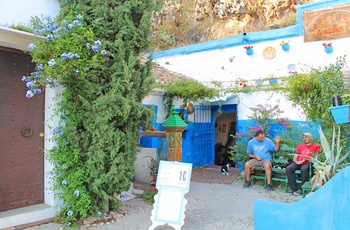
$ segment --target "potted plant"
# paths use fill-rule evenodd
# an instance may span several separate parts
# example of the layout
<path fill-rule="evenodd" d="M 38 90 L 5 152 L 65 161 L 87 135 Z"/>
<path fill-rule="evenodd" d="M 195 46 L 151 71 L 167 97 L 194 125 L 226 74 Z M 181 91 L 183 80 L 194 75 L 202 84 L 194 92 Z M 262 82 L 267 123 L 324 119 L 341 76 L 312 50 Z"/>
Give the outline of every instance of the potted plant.
<path fill-rule="evenodd" d="M 332 53 L 333 52 L 333 48 L 332 43 L 328 43 L 327 45 L 327 43 L 323 43 L 322 46 L 324 46 L 324 51 L 328 54 Z"/>
<path fill-rule="evenodd" d="M 335 96 L 333 96 L 332 99 L 333 107 L 330 108 L 332 115 L 337 125 L 338 124 L 342 124 L 349 123 L 350 121 L 350 115 L 349 117 L 350 111 L 350 104 L 342 105 L 342 100 L 341 96 L 337 95 Z M 347 96 L 349 95 L 345 95 L 345 97 Z"/>
<path fill-rule="evenodd" d="M 311 158 L 310 161 L 315 169 L 315 175 L 312 177 L 311 182 L 312 186 L 312 190 L 317 186 L 322 186 L 326 182 L 331 179 L 334 175 L 344 167 L 349 164 L 345 162 L 350 153 L 350 148 L 343 156 L 342 153 L 343 148 L 340 145 L 340 127 L 338 127 L 338 134 L 336 135 L 335 127 L 333 127 L 333 134 L 331 146 L 329 144 L 321 128 L 319 128 L 320 140 L 322 148 L 322 153 L 324 153 L 325 160 L 321 160 L 318 154 Z"/>
<path fill-rule="evenodd" d="M 285 52 L 289 51 L 290 48 L 289 41 L 286 42 L 282 40 L 282 43 L 281 41 L 280 45 L 283 51 L 284 50 Z"/>

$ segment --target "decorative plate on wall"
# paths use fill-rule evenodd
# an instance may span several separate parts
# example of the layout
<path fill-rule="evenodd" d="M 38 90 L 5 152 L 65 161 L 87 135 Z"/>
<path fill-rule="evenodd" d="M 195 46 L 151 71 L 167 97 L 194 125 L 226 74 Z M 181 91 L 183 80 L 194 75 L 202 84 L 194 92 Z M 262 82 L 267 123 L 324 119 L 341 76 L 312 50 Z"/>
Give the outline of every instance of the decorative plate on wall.
<path fill-rule="evenodd" d="M 263 51 L 263 55 L 264 59 L 269 60 L 275 58 L 276 54 L 276 51 L 274 47 L 270 46 L 266 47 Z"/>

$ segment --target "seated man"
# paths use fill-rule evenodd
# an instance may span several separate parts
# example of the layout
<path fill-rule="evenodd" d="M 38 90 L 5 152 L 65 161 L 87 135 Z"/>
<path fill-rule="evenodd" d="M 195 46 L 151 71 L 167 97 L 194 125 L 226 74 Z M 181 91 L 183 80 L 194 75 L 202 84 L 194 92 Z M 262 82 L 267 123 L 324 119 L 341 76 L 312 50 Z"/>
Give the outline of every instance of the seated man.
<path fill-rule="evenodd" d="M 289 165 L 286 167 L 286 171 L 288 179 L 288 183 L 289 183 L 291 189 L 288 193 L 292 193 L 295 195 L 301 195 L 302 193 L 301 189 L 297 189 L 296 179 L 293 173 L 297 170 L 301 170 L 301 185 L 303 185 L 309 178 L 310 163 L 309 161 L 313 154 L 314 153 L 319 153 L 320 151 L 320 146 L 312 142 L 312 137 L 311 133 L 307 132 L 308 133 L 303 133 L 303 139 L 304 143 L 299 145 L 296 149 L 296 153 L 293 158 L 293 162 Z"/>
<path fill-rule="evenodd" d="M 248 142 L 247 152 L 248 156 L 252 159 L 245 163 L 245 171 L 246 181 L 244 185 L 247 188 L 251 186 L 250 177 L 251 171 L 257 166 L 263 166 L 265 170 L 266 174 L 267 181 L 267 185 L 265 189 L 268 191 L 272 190 L 271 182 L 272 176 L 272 157 L 270 153 L 272 151 L 278 151 L 280 147 L 280 137 L 276 135 L 275 142 L 276 140 L 276 145 L 268 138 L 266 138 L 262 130 L 258 130 L 255 134 L 255 138 L 254 138 Z"/>

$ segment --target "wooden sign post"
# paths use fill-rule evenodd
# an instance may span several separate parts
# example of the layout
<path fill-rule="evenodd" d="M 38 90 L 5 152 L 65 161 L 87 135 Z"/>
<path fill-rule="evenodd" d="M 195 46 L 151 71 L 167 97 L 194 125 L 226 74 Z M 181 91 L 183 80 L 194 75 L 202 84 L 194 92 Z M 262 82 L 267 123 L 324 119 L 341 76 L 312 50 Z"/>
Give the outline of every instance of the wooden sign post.
<path fill-rule="evenodd" d="M 185 206 L 187 201 L 184 197 L 185 193 L 189 192 L 190 179 L 191 181 L 192 164 L 188 163 L 184 163 L 167 161 L 160 161 L 156 186 L 159 192 L 154 196 L 155 201 L 154 206 L 151 217 L 152 225 L 148 230 L 151 230 L 160 225 L 168 224 L 176 229 L 181 229 L 181 227 L 184 223 L 184 218 Z"/>

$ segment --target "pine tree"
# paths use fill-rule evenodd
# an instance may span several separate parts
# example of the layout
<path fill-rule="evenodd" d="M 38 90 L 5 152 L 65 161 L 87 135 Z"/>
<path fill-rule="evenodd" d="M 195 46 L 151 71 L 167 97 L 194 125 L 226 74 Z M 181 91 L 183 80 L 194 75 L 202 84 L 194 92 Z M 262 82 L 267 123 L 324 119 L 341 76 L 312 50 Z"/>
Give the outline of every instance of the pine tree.
<path fill-rule="evenodd" d="M 70 117 L 82 116 L 79 123 L 71 122 L 76 129 L 69 134 L 75 141 L 87 174 L 87 187 L 97 203 L 108 200 L 113 201 L 114 194 L 124 191 L 130 186 L 130 181 L 134 175 L 134 162 L 137 149 L 135 142 L 138 138 L 137 130 L 142 121 L 146 121 L 150 116 L 150 111 L 142 105 L 142 100 L 150 92 L 153 79 L 150 74 L 151 63 L 149 62 L 145 65 L 140 64 L 140 54 L 149 47 L 149 37 L 151 33 L 151 17 L 154 6 L 154 0 L 138 1 L 140 0 L 120 1 L 79 0 L 75 5 L 70 4 L 71 9 L 68 13 L 82 14 L 86 24 L 90 26 L 97 40 L 106 45 L 106 49 L 109 54 L 109 58 L 104 65 L 93 68 L 85 78 L 74 86 L 76 94 L 68 100 L 66 106 L 74 109 L 67 117 L 67 125 Z M 73 107 L 77 104 L 82 105 L 79 109 Z M 62 18 L 66 16 L 63 11 Z"/>

